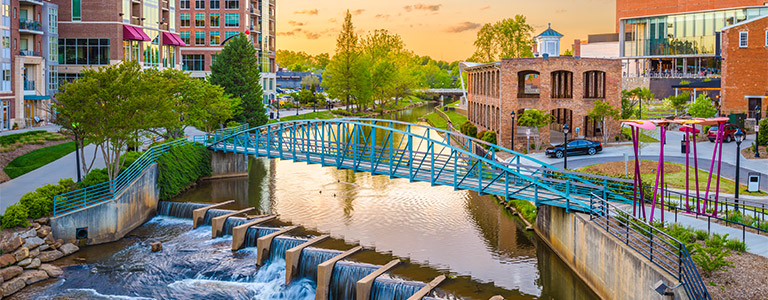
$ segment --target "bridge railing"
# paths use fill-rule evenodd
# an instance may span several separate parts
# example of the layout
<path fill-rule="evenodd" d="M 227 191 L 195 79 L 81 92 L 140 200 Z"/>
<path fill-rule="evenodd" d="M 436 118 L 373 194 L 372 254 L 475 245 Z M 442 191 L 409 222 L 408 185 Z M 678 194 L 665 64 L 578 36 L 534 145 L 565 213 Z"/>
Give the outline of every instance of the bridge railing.
<path fill-rule="evenodd" d="M 186 138 L 154 146 L 144 152 L 137 160 L 124 170 L 113 180 L 58 195 L 54 197 L 54 208 L 53 213 L 54 217 L 76 210 L 91 206 L 114 199 L 114 195 L 118 195 L 134 181 L 137 177 L 143 173 L 145 169 L 156 162 L 159 157 L 173 147 L 190 143 Z"/>
<path fill-rule="evenodd" d="M 666 272 L 680 282 L 691 299 L 711 299 L 706 287 L 687 249 L 685 244 L 648 223 L 634 217 L 629 213 L 614 206 L 596 194 L 592 194 L 590 201 L 590 220 L 616 238 Z"/>

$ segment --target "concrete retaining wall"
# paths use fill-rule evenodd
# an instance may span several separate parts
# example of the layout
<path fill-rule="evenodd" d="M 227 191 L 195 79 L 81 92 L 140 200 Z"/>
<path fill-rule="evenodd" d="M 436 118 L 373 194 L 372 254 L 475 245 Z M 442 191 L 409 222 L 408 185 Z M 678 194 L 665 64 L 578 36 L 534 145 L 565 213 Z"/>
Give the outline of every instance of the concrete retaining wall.
<path fill-rule="evenodd" d="M 157 186 L 158 168 L 156 163 L 149 167 L 138 177 L 120 194 L 112 200 L 93 206 L 68 213 L 51 219 L 51 226 L 54 237 L 63 239 L 68 242 L 76 242 L 75 233 L 77 228 L 88 228 L 88 238 L 84 240 L 85 244 L 91 245 L 115 241 L 120 239 L 132 230 L 141 225 L 155 215 L 159 198 L 159 190 Z"/>
<path fill-rule="evenodd" d="M 246 173 L 248 172 L 248 165 L 247 156 L 242 154 L 218 152 L 214 151 L 212 154 L 211 162 L 212 168 L 212 176 L 228 175 Z"/>
<path fill-rule="evenodd" d="M 659 295 L 651 287 L 660 280 L 670 286 L 676 286 L 679 282 L 636 252 L 618 240 L 589 220 L 589 216 L 581 213 L 566 213 L 564 208 L 548 206 L 540 206 L 535 226 L 535 230 L 539 235 L 560 257 L 577 274 L 603 299 L 670 299 Z M 675 290 L 675 299 L 689 299 L 681 287 Z"/>

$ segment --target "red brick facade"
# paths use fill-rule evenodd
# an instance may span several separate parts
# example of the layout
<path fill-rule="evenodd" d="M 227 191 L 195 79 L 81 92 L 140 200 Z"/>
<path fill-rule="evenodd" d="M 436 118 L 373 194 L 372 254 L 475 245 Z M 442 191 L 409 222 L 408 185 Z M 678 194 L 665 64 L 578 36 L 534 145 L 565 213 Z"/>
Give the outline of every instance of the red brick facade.
<path fill-rule="evenodd" d="M 511 147 L 512 129 L 511 111 L 519 115 L 526 109 L 535 109 L 552 114 L 556 121 L 549 127 L 558 131 L 567 122 L 572 129 L 581 128 L 580 135 L 591 135 L 586 132 L 595 125 L 586 118 L 595 100 L 606 100 L 616 107 L 620 107 L 621 65 L 620 60 L 565 57 L 552 57 L 547 59 L 539 58 L 506 59 L 499 63 L 489 64 L 468 68 L 468 118 L 478 127 L 478 131 L 489 130 L 496 132 L 499 145 Z M 530 87 L 538 85 L 539 94 L 532 93 L 526 94 L 519 89 L 526 87 L 520 85 L 530 72 L 538 72 L 538 79 L 530 77 L 533 83 Z M 515 128 L 516 135 L 515 150 L 525 149 L 526 137 Z M 545 127 L 540 130 L 541 141 L 546 144 L 550 141 L 550 129 Z M 617 134 L 618 122 L 611 121 L 607 123 L 610 134 Z"/>
<path fill-rule="evenodd" d="M 725 28 L 722 34 L 722 70 L 723 74 L 721 84 L 721 112 L 725 115 L 732 113 L 747 113 L 750 118 L 755 104 L 760 104 L 762 111 L 766 111 L 768 92 L 768 17 L 763 17 Z M 743 31 L 747 33 L 747 47 L 740 47 L 740 35 Z"/>
<path fill-rule="evenodd" d="M 755 6 L 760 6 L 764 5 L 765 1 L 759 0 L 663 0 L 649 1 L 627 0 L 616 0 L 616 28 L 618 33 L 620 19 L 647 16 L 711 10 Z"/>

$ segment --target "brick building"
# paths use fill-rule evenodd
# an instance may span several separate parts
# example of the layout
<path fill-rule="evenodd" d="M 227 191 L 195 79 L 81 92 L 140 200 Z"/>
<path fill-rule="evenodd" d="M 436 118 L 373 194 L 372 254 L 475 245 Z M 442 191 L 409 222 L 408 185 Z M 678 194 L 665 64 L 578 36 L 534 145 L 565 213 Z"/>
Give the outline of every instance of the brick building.
<path fill-rule="evenodd" d="M 0 51 L 0 69 L 2 73 L 0 80 L 0 131 L 44 124 L 49 120 L 50 103 L 50 97 L 57 89 L 57 78 L 56 74 L 57 54 L 58 9 L 56 4 L 50 2 L 37 0 L 26 0 L 18 1 L 2 0 L 0 32 L 2 36 L 2 51 Z"/>
<path fill-rule="evenodd" d="M 181 50 L 183 69 L 191 72 L 192 77 L 204 77 L 210 74 L 210 66 L 223 48 L 225 40 L 245 32 L 250 37 L 254 46 L 258 50 L 261 72 L 261 82 L 264 92 L 264 103 L 274 100 L 276 93 L 276 50 L 275 39 L 276 31 L 275 16 L 276 4 L 275 0 L 176 0 L 179 4 L 178 22 L 181 38 L 188 46 Z"/>
<path fill-rule="evenodd" d="M 721 85 L 721 113 L 725 115 L 732 113 L 746 113 L 748 119 L 754 118 L 758 107 L 762 113 L 762 117 L 766 117 L 766 111 L 768 91 L 768 15 L 745 21 L 723 28 L 722 33 L 722 41 L 723 75 Z"/>
<path fill-rule="evenodd" d="M 527 109 L 537 109 L 553 115 L 553 121 L 549 128 L 542 128 L 539 134 L 543 143 L 562 141 L 562 126 L 567 123 L 574 133 L 579 128 L 579 135 L 587 137 L 602 137 L 601 124 L 586 116 L 592 108 L 595 100 L 605 100 L 620 108 L 621 66 L 620 60 L 589 58 L 557 57 L 531 58 L 505 59 L 500 62 L 484 64 L 466 64 L 464 70 L 468 75 L 468 102 L 467 107 L 469 120 L 478 127 L 478 131 L 489 130 L 496 132 L 498 143 L 505 147 L 511 147 L 511 137 L 516 134 L 514 149 L 524 149 L 526 141 L 525 132 L 512 119 L 512 111 L 518 117 Z M 619 123 L 611 120 L 609 133 L 618 133 Z"/>

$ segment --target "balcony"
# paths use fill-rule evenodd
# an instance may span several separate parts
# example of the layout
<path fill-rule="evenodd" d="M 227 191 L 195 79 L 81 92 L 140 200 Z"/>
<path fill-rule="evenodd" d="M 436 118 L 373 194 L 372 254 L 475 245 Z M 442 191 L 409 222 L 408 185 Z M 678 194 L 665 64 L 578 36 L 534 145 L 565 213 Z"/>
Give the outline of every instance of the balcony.
<path fill-rule="evenodd" d="M 41 56 L 40 53 L 41 52 L 38 52 L 30 50 L 20 50 L 19 53 L 20 56 Z"/>
<path fill-rule="evenodd" d="M 250 6 L 249 10 L 250 12 L 250 14 L 260 16 L 260 10 L 254 6 Z"/>
<path fill-rule="evenodd" d="M 43 1 L 33 0 L 20 0 L 19 3 L 21 5 L 43 5 Z"/>
<path fill-rule="evenodd" d="M 19 22 L 19 32 L 21 33 L 42 34 L 43 34 L 42 30 L 42 26 L 40 22 L 38 21 L 31 20 L 27 19 L 20 19 Z"/>
<path fill-rule="evenodd" d="M 24 86 L 24 91 L 35 91 L 35 83 L 34 81 L 24 80 L 23 84 Z"/>

